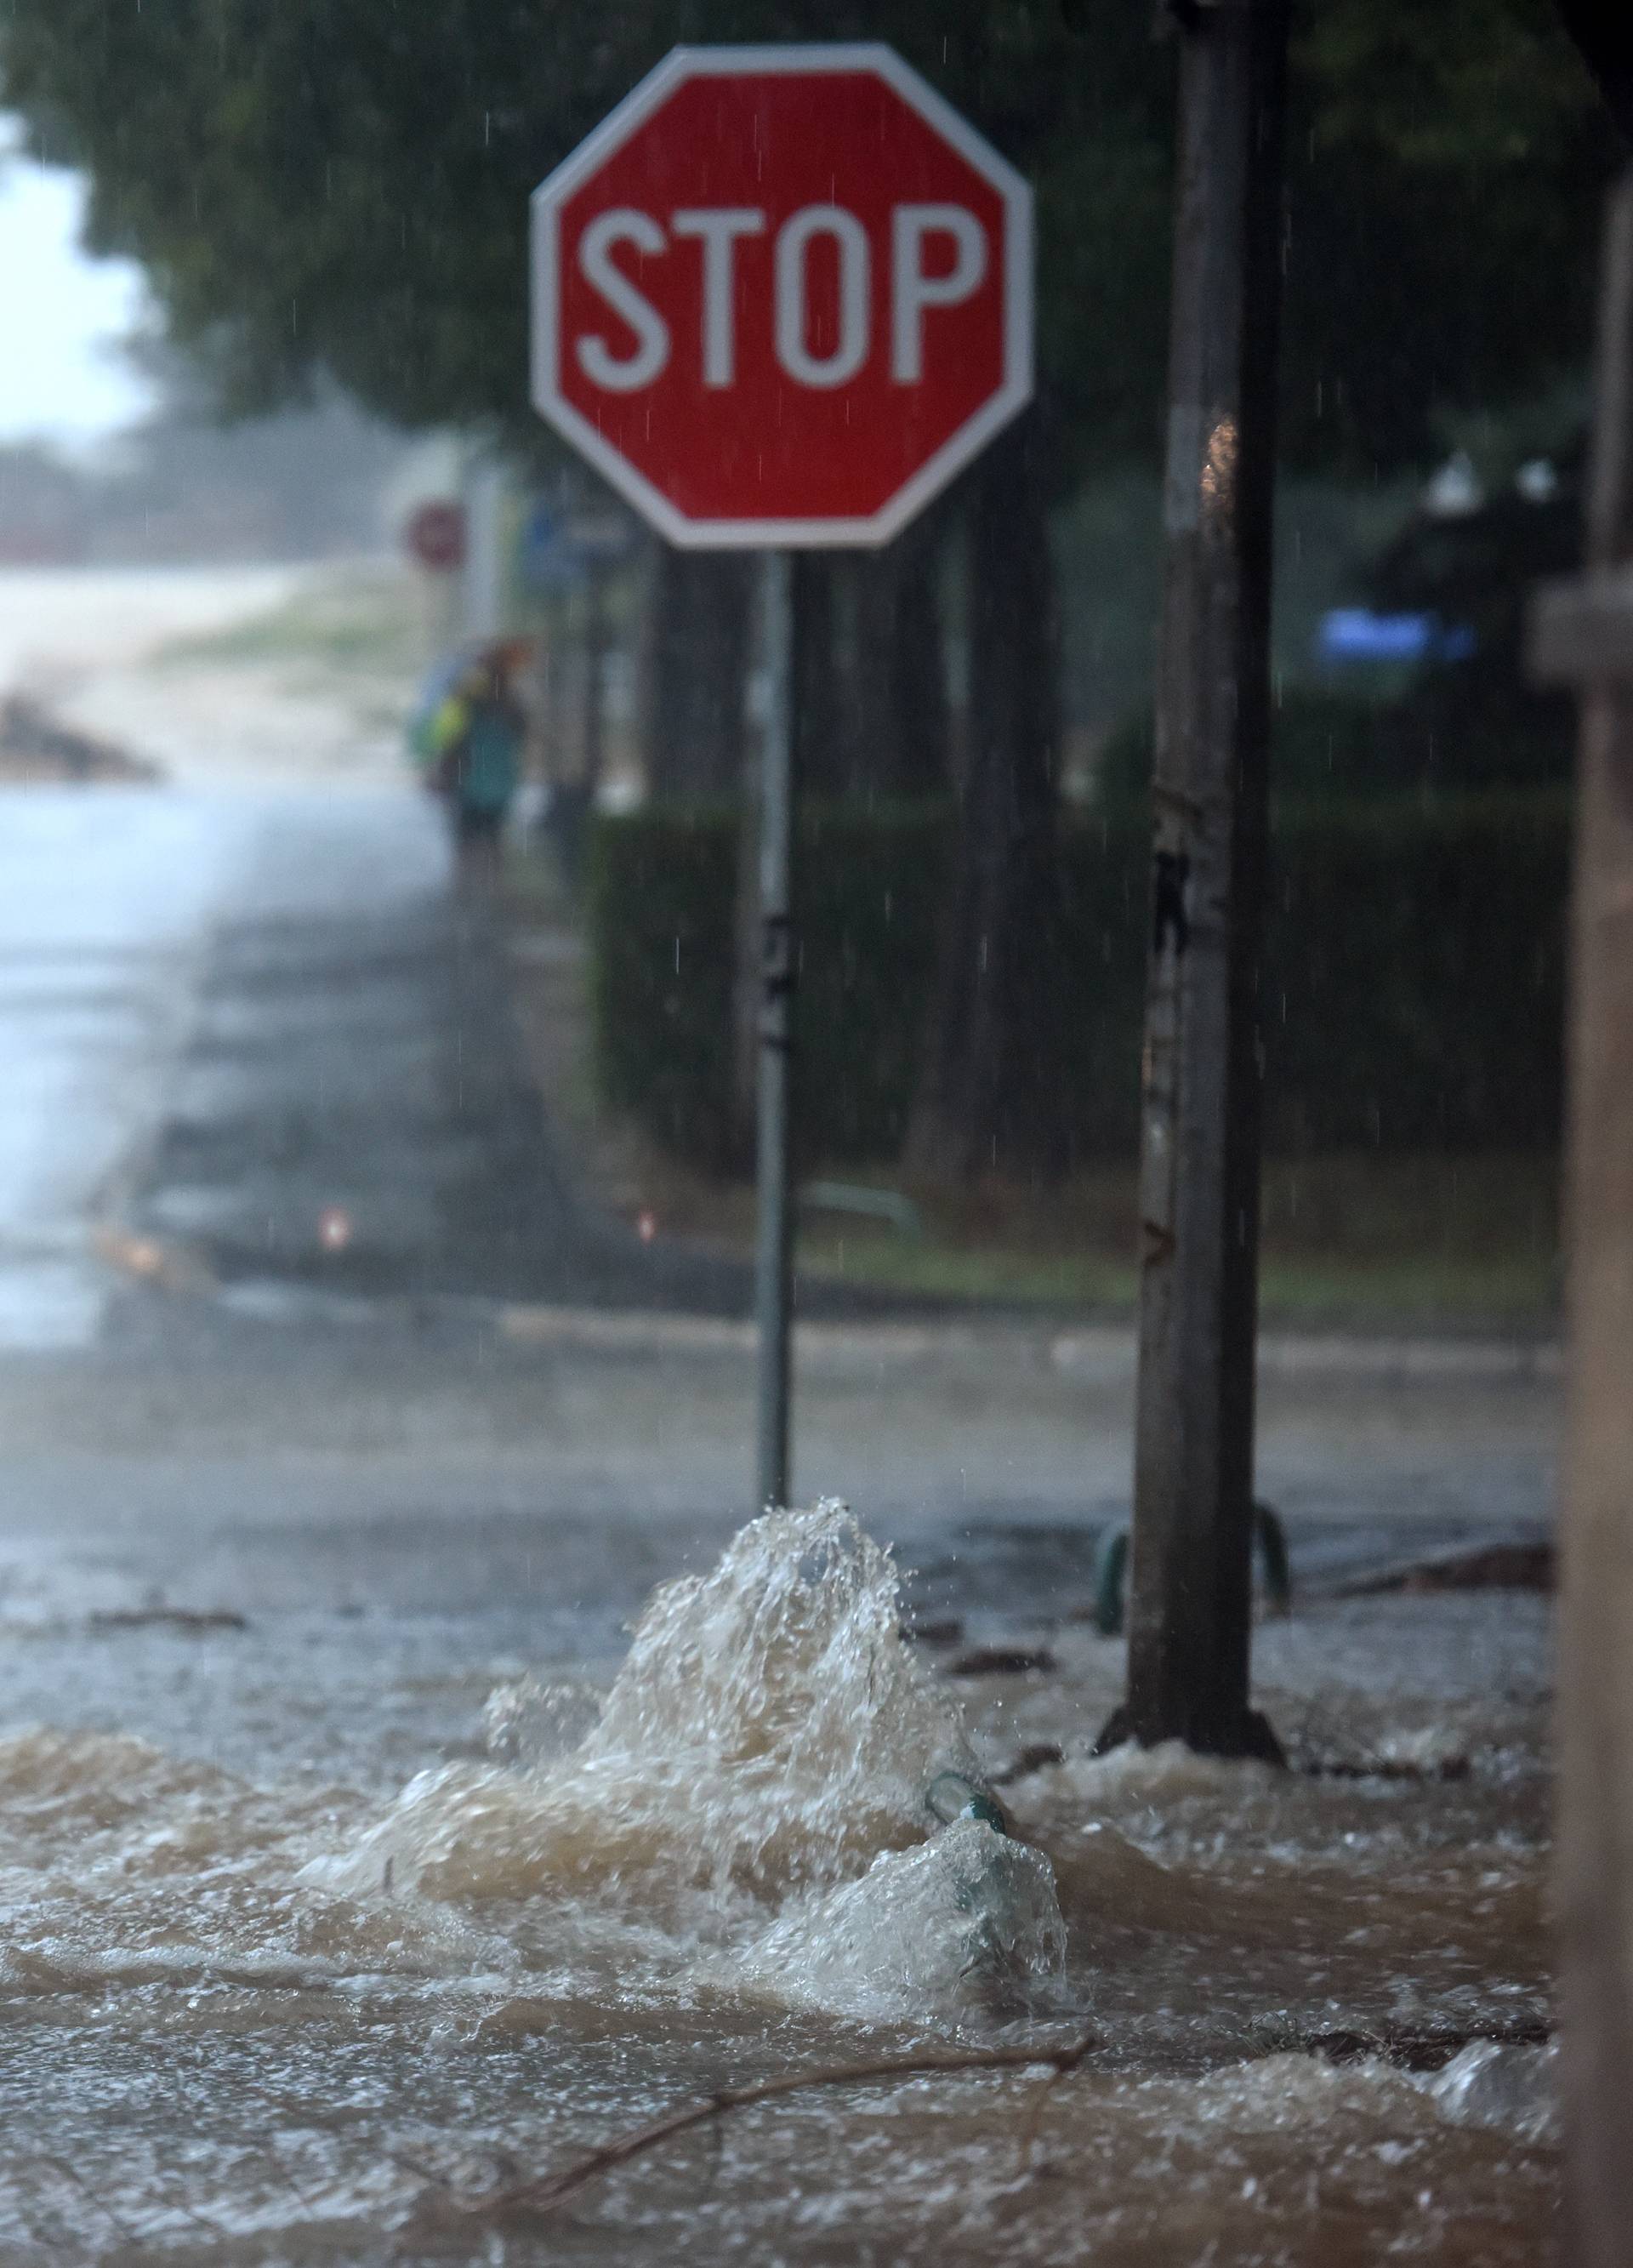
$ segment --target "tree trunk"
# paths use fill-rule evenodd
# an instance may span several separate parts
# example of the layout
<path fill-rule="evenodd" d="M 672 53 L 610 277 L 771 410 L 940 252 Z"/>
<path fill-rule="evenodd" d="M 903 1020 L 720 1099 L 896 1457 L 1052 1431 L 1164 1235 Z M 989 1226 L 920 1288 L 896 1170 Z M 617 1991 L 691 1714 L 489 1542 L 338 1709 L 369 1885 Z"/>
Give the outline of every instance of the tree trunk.
<path fill-rule="evenodd" d="M 1056 858 L 1057 626 L 1041 422 L 1033 412 L 988 452 L 975 475 L 968 502 L 970 686 L 968 722 L 938 1011 L 908 1153 L 920 1169 L 970 1180 L 988 1172 L 1054 1176 L 1064 1165 L 1063 1121 L 1057 1071 L 1063 1005 L 1059 971 L 1059 884 Z"/>
<path fill-rule="evenodd" d="M 747 746 L 745 706 L 752 584 L 751 563 L 739 556 L 682 552 L 661 542 L 656 549 L 649 584 L 642 676 L 642 742 L 648 792 L 655 800 L 735 796 L 739 791 Z"/>

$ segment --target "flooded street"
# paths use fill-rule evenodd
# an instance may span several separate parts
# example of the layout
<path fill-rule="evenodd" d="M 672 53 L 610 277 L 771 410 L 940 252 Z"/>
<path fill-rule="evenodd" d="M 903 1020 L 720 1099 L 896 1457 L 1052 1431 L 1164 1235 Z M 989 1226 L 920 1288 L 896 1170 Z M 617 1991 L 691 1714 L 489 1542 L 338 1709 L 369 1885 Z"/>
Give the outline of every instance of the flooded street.
<path fill-rule="evenodd" d="M 1357 1593 L 1358 1579 L 1420 1556 L 1548 1531 L 1555 1389 L 1549 1362 L 1498 1344 L 1268 1341 L 1259 1480 L 1291 1536 L 1294 1612 L 1260 1624 L 1257 1689 L 1293 1770 L 1089 1749 L 1122 1690 L 1122 1647 L 1090 1621 L 1099 1537 L 1126 1513 L 1133 1348 L 1125 1329 L 818 1302 L 799 1352 L 798 1495 L 852 1504 L 747 1528 L 751 1387 L 740 1271 L 593 1217 L 521 1067 L 497 933 L 452 894 L 435 815 L 405 788 L 298 777 L 4 793 L 0 982 L 9 1072 L 0 1135 L 6 1518 L 0 1549 L 0 2262 L 116 2260 L 1369 2261 L 1380 2257 L 1529 2263 L 1548 2244 L 1556 2201 L 1546 1938 L 1548 1601 L 1529 1592 Z M 831 2065 L 1078 2043 L 1077 2068 L 901 2076 L 754 2106 L 585 2188 L 546 2220 L 519 2190 L 681 2100 Z"/>
<path fill-rule="evenodd" d="M 0 255 L 13 317 L 0 388 L 0 2268 L 1625 2268 L 1633 2247 L 1633 60 L 1585 0 L 1409 11 L 1249 0 L 968 6 L 398 7 L 8 0 L 0 33 Z"/>
<path fill-rule="evenodd" d="M 620 1668 L 606 1609 L 614 1558 L 710 1565 L 691 1522 L 553 1519 L 547 1455 L 527 1512 L 452 1507 L 430 1476 L 398 1476 L 394 1506 L 342 1508 L 331 1456 L 327 1550 L 290 1504 L 319 1493 L 297 1454 L 278 1476 L 169 1462 L 167 1495 L 194 1494 L 193 1521 L 125 1494 L 6 1622 L 7 1722 L 0 1772 L 6 1837 L 6 2257 L 341 2258 L 834 2259 L 1193 2260 L 1372 2259 L 1382 2224 L 1407 2257 L 1534 2261 L 1548 2241 L 1555 2191 L 1543 1913 L 1545 1613 L 1516 1596 L 1313 1602 L 1262 1634 L 1261 1694 L 1302 1768 L 1286 1775 L 1159 1754 L 1090 1761 L 1085 1749 L 1119 1689 L 1119 1647 L 1074 1625 L 1050 1631 L 1054 1670 L 966 1683 L 901 1638 L 887 1568 L 842 1520 L 811 1517 L 740 1538 L 718 1572 L 658 1598 Z M 1092 2029 L 1095 2044 L 1073 2076 L 927 2077 L 769 2105 L 598 2183 L 541 2229 L 524 2205 L 484 2203 L 684 2098 L 801 2069 L 978 2045 L 1067 2043 Z M 950 1774 L 996 1779 L 1025 1847 L 970 1816 L 938 1829 L 925 1796 Z M 188 1564 L 143 1591 L 165 1526 Z M 1011 1778 L 1026 1748 L 1049 1740 L 1065 1760 Z M 92 1461 L 80 1501 L 115 1493 Z"/>

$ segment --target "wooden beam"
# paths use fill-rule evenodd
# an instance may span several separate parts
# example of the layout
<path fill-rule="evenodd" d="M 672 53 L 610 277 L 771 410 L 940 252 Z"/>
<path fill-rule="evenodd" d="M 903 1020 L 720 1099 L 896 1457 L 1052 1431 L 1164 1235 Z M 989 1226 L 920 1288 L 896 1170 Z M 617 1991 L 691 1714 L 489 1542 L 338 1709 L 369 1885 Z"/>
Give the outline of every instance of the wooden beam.
<path fill-rule="evenodd" d="M 1584 687 L 1592 682 L 1633 681 L 1633 568 L 1609 569 L 1541 585 L 1533 600 L 1527 622 L 1526 663 L 1534 681 Z"/>
<path fill-rule="evenodd" d="M 1572 930 L 1567 1197 L 1570 1362 L 1561 1554 L 1560 1671 L 1561 1839 L 1556 1887 L 1563 1961 L 1570 2228 L 1563 2254 L 1578 2268 L 1622 2268 L 1633 2254 L 1633 2154 L 1629 2088 L 1633 2083 L 1633 684 L 1626 599 L 1633 577 L 1633 173 L 1612 197 L 1605 257 L 1589 544 L 1592 573 L 1577 593 L 1545 594 L 1534 634 L 1539 660 L 1558 675 L 1591 674 L 1583 705 Z"/>

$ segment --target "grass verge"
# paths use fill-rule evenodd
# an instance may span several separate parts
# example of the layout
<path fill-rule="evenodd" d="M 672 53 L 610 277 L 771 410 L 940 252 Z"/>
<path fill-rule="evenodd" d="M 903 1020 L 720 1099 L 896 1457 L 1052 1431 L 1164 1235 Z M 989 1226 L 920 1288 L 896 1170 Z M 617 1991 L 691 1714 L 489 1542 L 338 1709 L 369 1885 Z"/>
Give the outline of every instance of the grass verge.
<path fill-rule="evenodd" d="M 324 571 L 266 613 L 221 628 L 170 641 L 154 657 L 158 666 L 286 665 L 325 674 L 414 678 L 420 665 L 423 637 L 401 571 L 386 564 L 358 561 Z"/>

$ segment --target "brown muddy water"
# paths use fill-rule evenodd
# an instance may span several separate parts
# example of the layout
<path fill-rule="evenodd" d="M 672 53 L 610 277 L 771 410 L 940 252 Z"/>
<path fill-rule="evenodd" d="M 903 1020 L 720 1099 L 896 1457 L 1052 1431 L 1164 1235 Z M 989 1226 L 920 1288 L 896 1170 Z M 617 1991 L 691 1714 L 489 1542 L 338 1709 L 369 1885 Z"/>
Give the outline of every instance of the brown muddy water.
<path fill-rule="evenodd" d="M 956 1680 L 901 1634 L 893 1566 L 847 1515 L 831 1506 L 746 1528 L 714 1570 L 657 1592 L 616 1668 L 519 1663 L 487 1697 L 429 1639 L 407 1679 L 464 1712 L 467 1739 L 403 1783 L 414 1718 L 376 1705 L 342 1643 L 210 1678 L 239 1638 L 129 1631 L 121 1674 L 222 1718 L 217 1761 L 111 1731 L 33 1729 L 0 1742 L 1 2261 L 754 2263 L 1534 2263 L 1550 2250 L 1557 2198 L 1545 1919 L 1547 1602 L 1512 1593 L 1311 1602 L 1258 1633 L 1259 1692 L 1300 1767 L 1285 1774 L 1158 1753 L 1087 1754 L 1119 1685 L 1121 1648 L 1077 1624 L 1050 1633 L 1054 1670 Z M 1076 2073 L 920 2077 L 794 2097 L 743 2112 L 597 2182 L 547 2220 L 490 2198 L 682 2100 L 776 2074 L 884 2055 L 1079 2038 L 1097 2043 Z M 1002 1781 L 1013 1839 L 967 1814 L 941 1824 L 925 1793 L 945 1773 Z M 1011 1776 L 1017 1757 L 1052 1742 L 1063 1760 Z"/>

